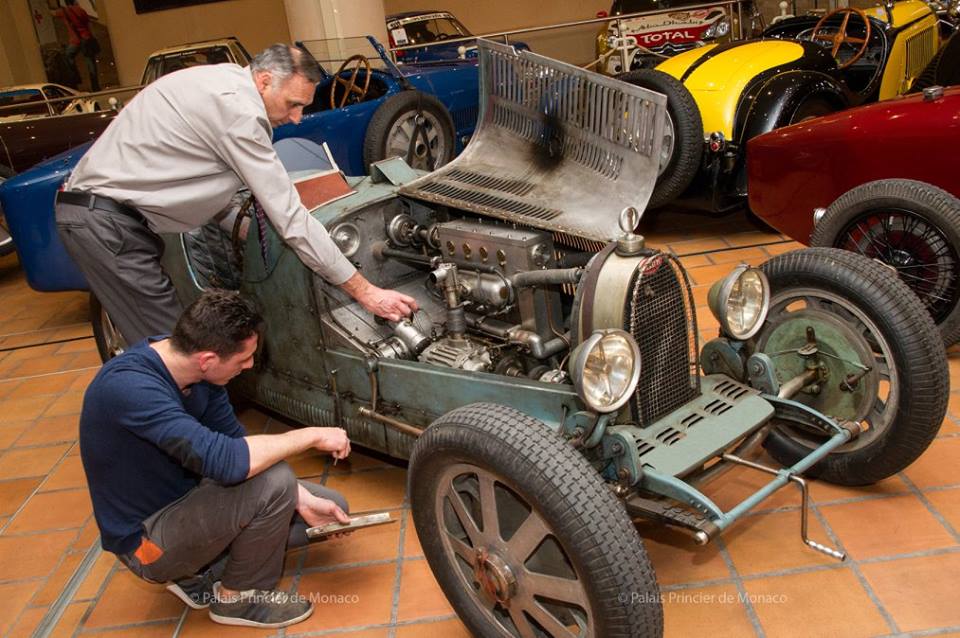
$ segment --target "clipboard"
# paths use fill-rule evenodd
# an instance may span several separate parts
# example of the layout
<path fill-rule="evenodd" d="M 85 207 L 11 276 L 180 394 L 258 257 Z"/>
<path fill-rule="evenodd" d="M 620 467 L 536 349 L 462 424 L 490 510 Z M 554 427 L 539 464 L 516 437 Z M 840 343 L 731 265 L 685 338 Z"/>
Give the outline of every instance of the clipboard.
<path fill-rule="evenodd" d="M 331 535 L 346 532 L 351 532 L 359 529 L 393 523 L 397 522 L 397 519 L 392 518 L 389 512 L 376 513 L 352 517 L 350 523 L 345 524 L 341 523 L 331 523 L 321 526 L 313 527 L 306 529 L 306 534 L 309 539 L 313 540 L 326 538 Z"/>

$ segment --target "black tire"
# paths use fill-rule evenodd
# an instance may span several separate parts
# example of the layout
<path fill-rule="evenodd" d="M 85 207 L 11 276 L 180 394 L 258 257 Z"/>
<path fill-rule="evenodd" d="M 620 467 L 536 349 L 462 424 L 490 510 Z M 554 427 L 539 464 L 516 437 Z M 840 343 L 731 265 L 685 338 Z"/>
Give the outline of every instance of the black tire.
<path fill-rule="evenodd" d="M 937 325 L 947 347 L 960 340 L 960 199 L 937 187 L 913 180 L 891 179 L 867 183 L 848 191 L 831 204 L 811 235 L 811 245 L 836 247 L 852 251 L 882 262 L 895 269 L 902 279 L 919 297 Z"/>
<path fill-rule="evenodd" d="M 2 208 L 0 206 L 0 257 L 7 256 L 15 251 L 15 246 L 11 235 L 10 235 Z M 14 176 L 14 172 L 3 164 L 0 164 L 0 185 L 7 179 Z"/>
<path fill-rule="evenodd" d="M 869 485 L 901 471 L 920 456 L 938 432 L 946 411 L 949 375 L 945 352 L 934 324 L 914 294 L 897 278 L 890 276 L 886 268 L 857 254 L 829 248 L 811 248 L 780 255 L 762 265 L 771 285 L 771 311 L 754 344 L 757 350 L 773 355 L 782 382 L 801 371 L 804 357 L 789 354 L 806 343 L 806 326 L 815 328 L 820 357 L 831 372 L 818 394 L 799 393 L 793 398 L 836 418 L 869 425 L 865 431 L 814 466 L 807 474 L 841 485 Z M 826 439 L 800 426 L 777 423 L 764 443 L 771 456 L 786 465 L 792 465 Z M 854 392 L 842 392 L 840 385 L 850 371 L 862 371 L 865 365 L 872 370 L 857 381 Z M 842 364 L 855 358 L 854 365 Z"/>
<path fill-rule="evenodd" d="M 105 362 L 120 354 L 126 349 L 127 345 L 122 336 L 113 324 L 108 314 L 95 294 L 91 292 L 89 297 L 90 317 L 95 341 L 101 360 Z"/>
<path fill-rule="evenodd" d="M 16 248 L 11 235 L 8 230 L 5 218 L 2 214 L 2 209 L 0 209 L 0 257 L 3 257 L 13 253 Z"/>
<path fill-rule="evenodd" d="M 541 626 L 552 627 L 548 619 L 585 623 L 585 635 L 609 638 L 660 637 L 663 631 L 662 609 L 655 575 L 642 542 L 623 507 L 589 463 L 544 424 L 511 408 L 493 404 L 473 404 L 450 412 L 434 422 L 418 440 L 411 455 L 408 487 L 416 529 L 430 567 L 456 612 L 474 635 L 488 637 L 513 636 L 513 617 L 521 618 L 521 624 L 532 615 Z M 516 590 L 510 595 L 509 606 L 514 616 L 485 592 L 468 561 L 478 564 L 477 554 L 484 551 L 483 575 L 513 574 Z M 571 601 L 566 607 L 557 603 L 560 587 L 555 585 L 551 602 L 545 600 L 546 576 L 554 576 L 554 582 L 577 591 L 563 593 Z M 492 503 L 497 516 L 482 516 L 483 505 Z M 525 538 L 529 551 L 510 544 Z M 460 513 L 455 512 L 452 494 L 460 505 Z"/>
<path fill-rule="evenodd" d="M 689 186 L 700 169 L 704 143 L 704 134 L 702 121 L 698 107 L 691 94 L 682 83 L 664 72 L 652 69 L 639 69 L 622 74 L 617 78 L 625 82 L 664 94 L 667 98 L 667 112 L 670 120 L 666 125 L 672 126 L 672 146 L 668 142 L 669 130 L 665 131 L 664 148 L 662 152 L 660 171 L 655 188 L 648 204 L 649 209 L 660 207 L 680 196 Z"/>
<path fill-rule="evenodd" d="M 812 96 L 803 100 L 793 112 L 789 120 L 782 125 L 795 124 L 810 119 L 833 113 L 839 109 L 829 101 L 821 97 Z"/>
<path fill-rule="evenodd" d="M 449 113 L 442 103 L 433 96 L 414 90 L 405 90 L 389 98 L 379 107 L 372 117 L 365 135 L 364 146 L 364 163 L 368 173 L 371 164 L 392 156 L 401 156 L 411 167 L 431 171 L 447 163 L 453 158 L 456 140 L 454 124 Z M 417 122 L 418 113 L 423 119 Z"/>

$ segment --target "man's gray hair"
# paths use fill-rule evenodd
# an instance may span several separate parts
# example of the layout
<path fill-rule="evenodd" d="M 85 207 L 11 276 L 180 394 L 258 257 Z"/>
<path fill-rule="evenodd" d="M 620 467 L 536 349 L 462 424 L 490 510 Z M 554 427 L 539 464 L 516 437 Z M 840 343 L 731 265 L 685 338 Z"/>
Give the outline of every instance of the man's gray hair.
<path fill-rule="evenodd" d="M 278 86 L 293 74 L 300 74 L 312 83 L 317 84 L 323 79 L 323 74 L 318 63 L 310 53 L 304 49 L 281 43 L 275 43 L 257 55 L 250 64 L 251 73 L 266 72 L 271 73 L 273 86 Z"/>

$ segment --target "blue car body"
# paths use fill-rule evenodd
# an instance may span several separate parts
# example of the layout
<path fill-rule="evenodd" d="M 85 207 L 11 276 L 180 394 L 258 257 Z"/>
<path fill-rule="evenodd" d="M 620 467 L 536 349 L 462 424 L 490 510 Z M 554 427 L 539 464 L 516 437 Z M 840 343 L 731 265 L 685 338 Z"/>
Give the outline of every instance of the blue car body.
<path fill-rule="evenodd" d="M 417 90 L 435 96 L 445 107 L 453 120 L 455 132 L 455 151 L 459 152 L 472 134 L 476 123 L 479 99 L 477 62 L 461 61 L 426 66 L 404 65 L 402 71 L 388 60 L 379 44 L 371 38 L 386 66 L 386 70 L 373 70 L 371 85 L 379 94 L 365 101 L 334 109 L 328 108 L 329 92 L 333 77 L 328 77 L 319 85 L 314 103 L 307 108 L 300 125 L 288 124 L 274 129 L 274 142 L 293 136 L 327 144 L 342 171 L 349 175 L 365 175 L 363 148 L 368 127 L 375 112 L 390 98 L 406 90 Z M 39 291 L 88 290 L 89 286 L 61 243 L 55 225 L 53 207 L 55 194 L 91 143 L 87 143 L 49 159 L 0 184 L 0 205 L 15 243 L 29 286 Z"/>

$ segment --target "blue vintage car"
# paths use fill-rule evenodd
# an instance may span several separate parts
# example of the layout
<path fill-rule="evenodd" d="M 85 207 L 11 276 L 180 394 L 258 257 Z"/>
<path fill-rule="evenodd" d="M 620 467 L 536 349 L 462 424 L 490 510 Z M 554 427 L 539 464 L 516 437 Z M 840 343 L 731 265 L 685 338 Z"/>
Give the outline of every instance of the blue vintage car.
<path fill-rule="evenodd" d="M 274 141 L 296 136 L 327 144 L 341 170 L 350 175 L 364 175 L 370 163 L 392 156 L 400 156 L 413 167 L 429 170 L 444 164 L 462 149 L 474 130 L 478 108 L 478 74 L 476 61 L 455 61 L 423 67 L 404 65 L 402 70 L 392 63 L 381 45 L 372 38 L 367 38 L 376 52 L 376 56 L 353 55 L 334 72 L 327 71 L 300 125 L 288 124 L 274 130 Z M 0 203 L 30 286 L 40 291 L 87 290 L 87 282 L 65 251 L 54 225 L 53 204 L 56 191 L 89 147 L 88 143 L 54 157 L 0 184 Z"/>
<path fill-rule="evenodd" d="M 436 62 L 465 59 L 476 59 L 478 52 L 476 39 L 467 40 L 472 34 L 453 14 L 443 11 L 424 11 L 420 10 L 397 13 L 386 16 L 386 23 L 391 49 L 401 48 L 395 52 L 397 61 L 404 64 Z M 517 50 L 529 50 L 529 46 L 522 42 L 513 42 L 512 46 Z"/>

